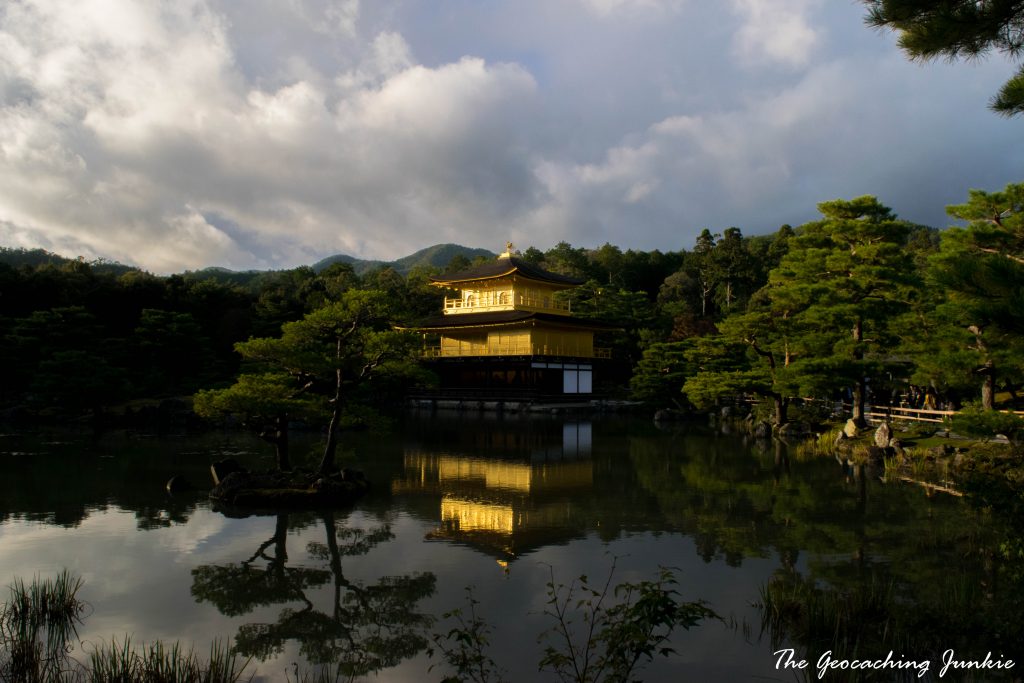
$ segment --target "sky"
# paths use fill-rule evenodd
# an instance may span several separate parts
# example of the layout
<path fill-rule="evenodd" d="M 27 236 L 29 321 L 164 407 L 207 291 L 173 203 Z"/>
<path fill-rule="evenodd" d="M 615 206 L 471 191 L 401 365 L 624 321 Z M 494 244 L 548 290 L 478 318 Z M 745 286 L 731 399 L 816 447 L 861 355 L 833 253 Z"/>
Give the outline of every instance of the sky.
<path fill-rule="evenodd" d="M 949 225 L 944 206 L 966 201 L 968 188 L 995 190 L 1024 179 L 1024 118 L 1005 119 L 987 110 L 988 101 L 1015 68 L 999 54 L 971 63 L 911 63 L 896 47 L 894 34 L 864 27 L 862 4 L 852 0 L 136 0 L 6 0 L 0 4 L 0 245 L 121 261 L 161 274 L 216 265 L 236 269 L 294 268 L 336 253 L 388 261 L 445 241 L 501 252 L 506 241 L 546 249 L 563 240 L 575 246 L 673 250 L 691 248 L 698 232 L 736 226 L 750 236 L 815 219 L 820 201 L 873 194 L 903 218 L 938 227 Z"/>

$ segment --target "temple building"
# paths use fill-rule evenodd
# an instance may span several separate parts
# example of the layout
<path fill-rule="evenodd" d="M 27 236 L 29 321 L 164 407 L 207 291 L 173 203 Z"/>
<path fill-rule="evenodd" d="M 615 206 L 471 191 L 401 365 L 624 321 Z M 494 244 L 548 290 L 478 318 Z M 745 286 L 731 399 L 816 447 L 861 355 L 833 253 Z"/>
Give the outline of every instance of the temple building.
<path fill-rule="evenodd" d="M 536 401 L 590 398 L 599 392 L 601 374 L 611 356 L 609 350 L 595 345 L 594 333 L 616 330 L 615 326 L 592 320 L 574 318 L 568 301 L 556 294 L 583 284 L 582 280 L 546 271 L 516 256 L 509 242 L 505 251 L 493 261 L 463 271 L 431 279 L 433 285 L 458 294 L 444 299 L 443 313 L 408 328 L 424 334 L 424 359 L 440 378 L 440 388 L 433 392 L 434 397 L 504 401 L 525 400 Z"/>

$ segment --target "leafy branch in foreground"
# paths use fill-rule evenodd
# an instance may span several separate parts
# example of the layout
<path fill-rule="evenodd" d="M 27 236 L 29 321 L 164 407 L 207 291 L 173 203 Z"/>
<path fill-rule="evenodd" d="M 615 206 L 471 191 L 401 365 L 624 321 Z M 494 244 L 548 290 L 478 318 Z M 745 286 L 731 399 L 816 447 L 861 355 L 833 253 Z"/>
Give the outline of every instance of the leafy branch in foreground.
<path fill-rule="evenodd" d="M 547 642 L 539 669 L 554 672 L 560 680 L 578 683 L 628 683 L 635 669 L 659 656 L 668 656 L 676 652 L 666 644 L 677 626 L 688 630 L 706 618 L 720 618 L 702 602 L 681 602 L 676 587 L 678 582 L 672 569 L 661 567 L 655 581 L 625 582 L 610 588 L 616 565 L 614 560 L 602 587 L 595 588 L 584 574 L 568 585 L 556 584 L 553 569 L 547 588 L 549 606 L 544 613 L 555 620 L 556 624 L 540 636 L 540 642 Z"/>
<path fill-rule="evenodd" d="M 675 652 L 667 643 L 677 626 L 689 630 L 705 618 L 720 618 L 701 601 L 685 603 L 679 599 L 675 570 L 660 567 L 656 580 L 612 585 L 616 564 L 614 560 L 605 580 L 600 586 L 593 586 L 585 575 L 567 585 L 556 583 L 553 569 L 547 586 L 548 606 L 542 614 L 554 620 L 554 624 L 537 638 L 545 646 L 538 670 L 553 672 L 559 680 L 575 683 L 628 683 L 637 669 L 658 656 L 669 656 Z M 434 635 L 433 639 L 445 662 L 455 673 L 444 678 L 442 683 L 503 683 L 502 671 L 487 652 L 493 627 L 478 615 L 476 608 L 479 603 L 467 587 L 467 612 L 460 608 L 444 614 L 455 623 L 448 632 Z"/>
<path fill-rule="evenodd" d="M 455 624 L 446 634 L 437 633 L 433 635 L 433 641 L 445 660 L 459 674 L 446 677 L 442 683 L 459 683 L 465 679 L 476 683 L 504 683 L 500 668 L 486 652 L 489 645 L 492 628 L 484 619 L 477 614 L 476 607 L 480 603 L 473 595 L 472 588 L 466 586 L 466 612 L 461 608 L 456 608 L 443 614 L 443 619 L 454 620 Z M 428 654 L 433 657 L 433 650 L 429 650 Z"/>
<path fill-rule="evenodd" d="M 1002 53 L 1012 60 L 1020 58 L 1024 44 L 1024 7 L 1019 1 L 977 2 L 973 0 L 951 0 L 923 2 L 919 0 L 862 0 L 869 10 L 865 21 L 872 27 L 894 29 L 899 35 L 898 44 L 911 60 L 956 59 L 974 59 L 992 51 Z M 991 100 L 990 108 L 1003 116 L 1014 116 L 1024 112 L 1024 67 L 1020 67 L 1017 73 L 1008 80 Z"/>

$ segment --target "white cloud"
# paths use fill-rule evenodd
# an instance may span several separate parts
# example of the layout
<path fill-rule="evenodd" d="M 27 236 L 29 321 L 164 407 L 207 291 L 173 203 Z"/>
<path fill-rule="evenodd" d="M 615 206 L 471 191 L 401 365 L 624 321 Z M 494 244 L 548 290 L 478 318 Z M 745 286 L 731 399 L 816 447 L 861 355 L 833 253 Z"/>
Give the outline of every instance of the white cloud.
<path fill-rule="evenodd" d="M 622 12 L 673 12 L 678 11 L 683 4 L 683 0 L 581 0 L 584 6 L 597 15 L 603 17 Z"/>
<path fill-rule="evenodd" d="M 768 61 L 791 67 L 805 66 L 821 41 L 820 29 L 813 28 L 808 15 L 820 4 L 820 0 L 731 0 L 734 13 L 741 17 L 742 24 L 733 37 L 733 50 L 744 64 L 758 64 Z"/>
<path fill-rule="evenodd" d="M 22 80 L 34 88 L 29 103 L 5 100 L 0 113 L 0 170 L 15 181 L 0 187 L 0 218 L 19 239 L 59 245 L 88 244 L 90 251 L 164 271 L 212 263 L 240 266 L 262 259 L 203 217 L 212 214 L 248 233 L 244 241 L 289 261 L 308 260 L 308 250 L 350 249 L 360 253 L 387 254 L 409 227 L 438 233 L 439 238 L 489 241 L 485 228 L 511 209 L 532 184 L 516 117 L 526 115 L 536 85 L 521 67 L 470 58 L 432 68 L 414 64 L 408 46 L 397 32 L 381 32 L 367 46 L 365 59 L 329 77 L 296 80 L 272 90 L 246 86 L 230 51 L 225 20 L 199 3 L 160 10 L 136 5 L 119 17 L 117 31 L 103 23 L 102 14 L 122 9 L 98 3 L 26 6 L 9 16 L 1 39 L 14 47 L 2 60 L 6 91 Z M 31 30 L 39 22 L 51 26 L 45 33 Z"/>
<path fill-rule="evenodd" d="M 773 230 L 785 221 L 796 224 L 815 218 L 815 203 L 832 198 L 874 194 L 901 213 L 926 211 L 930 200 L 940 212 L 943 174 L 932 172 L 945 164 L 916 165 L 919 152 L 908 156 L 903 150 L 924 150 L 933 144 L 932 130 L 954 124 L 959 131 L 971 129 L 956 113 L 931 110 L 919 99 L 899 97 L 920 74 L 897 55 L 883 55 L 870 64 L 870 72 L 897 75 L 884 84 L 858 77 L 865 64 L 839 61 L 814 67 L 790 87 L 758 97 L 751 96 L 734 107 L 714 112 L 668 116 L 607 150 L 600 161 L 588 164 L 546 163 L 537 170 L 561 211 L 552 215 L 562 224 L 554 229 L 583 244 L 622 243 L 626 234 L 631 246 L 670 248 L 690 247 L 699 229 L 738 226 L 747 234 Z M 951 163 L 959 151 L 941 152 Z"/>
<path fill-rule="evenodd" d="M 242 268 L 299 265 L 341 251 L 364 257 L 394 258 L 441 240 L 498 249 L 506 240 L 546 247 L 562 239 L 591 246 L 607 241 L 638 249 L 688 246 L 697 228 L 737 225 L 749 233 L 808 218 L 822 199 L 875 192 L 902 214 L 934 204 L 927 221 L 974 186 L 997 188 L 1024 173 L 1024 160 L 1012 154 L 1021 123 L 999 119 L 984 110 L 985 101 L 1006 76 L 999 64 L 910 66 L 888 40 L 862 28 L 859 6 L 813 0 L 730 0 L 729 4 L 649 0 L 592 0 L 444 5 L 393 1 L 255 0 L 242 6 L 218 0 L 142 3 L 125 0 L 35 0 L 0 7 L 0 242 L 123 260 L 161 271 L 216 265 Z"/>
<path fill-rule="evenodd" d="M 299 21 L 314 32 L 328 36 L 355 37 L 360 14 L 360 0 L 287 0 L 283 4 Z"/>
<path fill-rule="evenodd" d="M 382 81 L 414 65 L 414 61 L 408 44 L 400 34 L 392 32 L 382 32 L 372 41 L 372 48 L 368 56 L 356 67 L 338 76 L 334 81 L 344 91 L 379 85 Z"/>
<path fill-rule="evenodd" d="M 334 0 L 333 2 L 329 2 L 324 12 L 325 23 L 327 33 L 341 33 L 354 36 L 356 32 L 356 24 L 358 20 L 360 7 L 359 0 Z"/>

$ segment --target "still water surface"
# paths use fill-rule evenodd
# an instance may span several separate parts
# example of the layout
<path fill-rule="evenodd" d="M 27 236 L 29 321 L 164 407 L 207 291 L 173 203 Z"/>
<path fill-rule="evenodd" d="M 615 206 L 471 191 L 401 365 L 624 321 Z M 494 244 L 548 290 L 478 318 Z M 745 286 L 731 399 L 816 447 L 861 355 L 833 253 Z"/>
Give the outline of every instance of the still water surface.
<path fill-rule="evenodd" d="M 92 606 L 79 635 L 89 644 L 130 633 L 134 642 L 178 640 L 204 651 L 214 638 L 228 638 L 254 658 L 258 681 L 280 681 L 298 665 L 346 656 L 381 669 L 376 678 L 389 681 L 441 680 L 445 671 L 422 651 L 424 625 L 462 603 L 468 585 L 494 629 L 492 655 L 514 681 L 546 680 L 537 670 L 539 634 L 552 624 L 543 615 L 551 572 L 563 583 L 581 574 L 603 580 L 616 557 L 616 581 L 652 580 L 659 566 L 677 567 L 683 599 L 704 600 L 727 621 L 706 623 L 673 639 L 678 655 L 645 668 L 644 680 L 794 680 L 793 674 L 776 670 L 770 638 L 760 634 L 759 589 L 775 575 L 798 575 L 837 587 L 883 575 L 915 600 L 937 600 L 953 585 L 984 585 L 991 536 L 987 520 L 955 498 L 855 474 L 831 459 L 796 460 L 779 444 L 760 444 L 698 430 L 660 431 L 646 421 L 467 416 L 441 413 L 406 420 L 394 433 L 345 435 L 345 464 L 365 470 L 375 489 L 350 511 L 230 516 L 212 508 L 202 495 L 171 498 L 162 490 L 167 478 L 180 473 L 207 487 L 209 462 L 231 455 L 252 468 L 271 465 L 269 448 L 244 433 L 226 432 L 198 436 L 17 432 L 0 435 L 0 579 L 51 575 L 66 567 L 85 579 L 81 597 Z M 315 453 L 316 443 L 299 440 L 295 450 Z"/>

